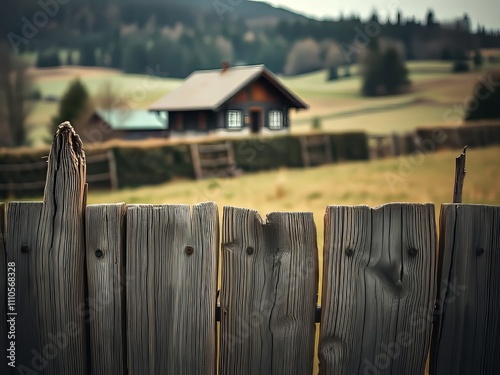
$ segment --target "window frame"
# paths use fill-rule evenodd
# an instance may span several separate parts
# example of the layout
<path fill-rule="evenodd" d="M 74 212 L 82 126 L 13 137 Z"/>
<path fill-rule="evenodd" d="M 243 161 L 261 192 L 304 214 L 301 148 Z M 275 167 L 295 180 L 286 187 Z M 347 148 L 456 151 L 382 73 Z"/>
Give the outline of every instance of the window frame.
<path fill-rule="evenodd" d="M 268 117 L 269 123 L 269 129 L 272 130 L 280 130 L 284 128 L 284 115 L 283 111 L 276 109 L 274 109 L 269 111 Z"/>
<path fill-rule="evenodd" d="M 234 130 L 239 130 L 243 128 L 243 115 L 241 110 L 235 110 L 237 109 L 233 110 L 227 110 L 226 117 L 226 125 L 227 129 Z M 234 119 L 231 118 L 231 115 L 236 115 L 238 116 Z M 232 120 L 238 120 L 234 122 Z"/>

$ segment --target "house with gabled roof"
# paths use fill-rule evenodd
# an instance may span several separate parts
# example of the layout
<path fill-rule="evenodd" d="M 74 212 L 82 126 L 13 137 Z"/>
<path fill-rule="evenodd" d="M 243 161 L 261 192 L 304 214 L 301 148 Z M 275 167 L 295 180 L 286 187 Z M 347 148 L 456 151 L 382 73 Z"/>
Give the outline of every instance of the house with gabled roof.
<path fill-rule="evenodd" d="M 149 110 L 164 116 L 169 125 L 169 131 L 176 134 L 187 133 L 207 133 L 225 131 L 245 133 L 256 133 L 282 131 L 288 131 L 290 127 L 289 109 L 308 109 L 308 105 L 283 84 L 278 78 L 263 65 L 230 67 L 229 64 L 223 64 L 221 68 L 216 70 L 196 71 L 189 76 L 182 85 L 150 106 Z"/>

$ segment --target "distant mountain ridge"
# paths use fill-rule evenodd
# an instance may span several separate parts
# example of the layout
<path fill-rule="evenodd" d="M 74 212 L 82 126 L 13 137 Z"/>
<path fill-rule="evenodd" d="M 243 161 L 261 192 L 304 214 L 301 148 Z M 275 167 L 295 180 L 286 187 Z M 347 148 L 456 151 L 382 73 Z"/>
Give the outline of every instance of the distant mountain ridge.
<path fill-rule="evenodd" d="M 118 0 L 117 3 L 122 4 L 136 4 L 140 3 L 155 4 L 170 4 L 181 5 L 187 8 L 202 9 L 206 11 L 212 11 L 220 16 L 222 21 L 227 17 L 236 16 L 249 21 L 254 21 L 260 19 L 274 19 L 278 21 L 284 20 L 293 21 L 299 20 L 306 21 L 308 17 L 280 7 L 275 7 L 268 3 L 248 0 L 191 0 L 187 1 L 175 0 Z"/>

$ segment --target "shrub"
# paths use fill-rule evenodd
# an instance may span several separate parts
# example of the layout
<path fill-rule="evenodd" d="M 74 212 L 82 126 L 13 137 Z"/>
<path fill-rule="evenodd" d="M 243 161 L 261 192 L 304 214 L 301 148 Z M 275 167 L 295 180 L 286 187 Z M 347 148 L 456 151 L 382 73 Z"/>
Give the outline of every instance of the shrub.
<path fill-rule="evenodd" d="M 395 47 L 389 47 L 384 53 L 380 49 L 377 41 L 373 40 L 371 44 L 368 48 L 363 63 L 363 76 L 362 93 L 366 96 L 374 96 L 382 94 L 395 94 L 401 91 L 402 88 L 410 83 L 408 76 L 408 71 L 400 54 Z"/>
<path fill-rule="evenodd" d="M 328 74 L 327 81 L 333 81 L 338 79 L 339 77 L 338 72 L 338 68 L 335 66 L 331 66 L 328 70 Z"/>
<path fill-rule="evenodd" d="M 459 60 L 457 61 L 455 61 L 452 68 L 452 72 L 455 73 L 461 73 L 470 71 L 470 67 L 467 61 Z"/>
<path fill-rule="evenodd" d="M 345 65 L 344 70 L 344 77 L 350 77 L 352 75 L 350 70 L 350 66 L 349 65 Z"/>
<path fill-rule="evenodd" d="M 481 77 L 476 84 L 474 91 L 475 95 L 472 97 L 476 100 L 469 100 L 469 107 L 465 116 L 465 121 L 485 119 L 496 119 L 500 118 L 500 86 L 497 85 L 500 83 L 500 71 L 490 72 Z M 492 82 L 491 87 L 489 82 Z"/>
<path fill-rule="evenodd" d="M 312 121 L 312 129 L 317 130 L 321 129 L 322 125 L 321 124 L 321 119 L 318 117 L 314 117 Z"/>
<path fill-rule="evenodd" d="M 479 69 L 483 64 L 484 60 L 480 50 L 476 50 L 473 57 L 473 61 L 475 69 Z"/>
<path fill-rule="evenodd" d="M 50 48 L 46 50 L 39 53 L 37 57 L 36 66 L 40 68 L 51 67 L 56 67 L 61 65 L 61 63 L 59 55 L 58 50 L 54 48 Z"/>
<path fill-rule="evenodd" d="M 39 89 L 35 89 L 31 91 L 28 96 L 31 100 L 37 101 L 42 99 L 42 95 L 40 90 Z"/>

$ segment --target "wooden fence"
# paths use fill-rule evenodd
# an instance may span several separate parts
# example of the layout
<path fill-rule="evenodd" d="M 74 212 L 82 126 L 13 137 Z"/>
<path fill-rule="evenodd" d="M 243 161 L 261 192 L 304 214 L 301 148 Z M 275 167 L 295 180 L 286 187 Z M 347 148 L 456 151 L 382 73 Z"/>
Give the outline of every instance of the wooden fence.
<path fill-rule="evenodd" d="M 39 181 L 19 182 L 9 176 L 9 172 L 15 172 L 24 171 L 28 172 L 33 171 L 46 171 L 48 165 L 46 161 L 41 161 L 33 163 L 9 164 L 0 164 L 0 173 L 4 174 L 7 178 L 8 182 L 4 183 L 0 183 L 0 191 L 4 191 L 10 194 L 13 194 L 20 191 L 33 191 L 37 189 L 43 189 L 45 185 L 45 181 Z M 96 183 L 109 182 L 109 187 L 113 190 L 119 189 L 116 163 L 113 151 L 111 150 L 96 151 L 92 156 L 86 156 L 86 165 L 105 163 L 108 171 L 104 173 L 94 174 L 86 176 L 86 182 L 92 184 Z"/>
<path fill-rule="evenodd" d="M 191 207 L 184 205 L 86 205 L 85 157 L 80 140 L 69 125 L 60 126 L 50 153 L 44 201 L 0 204 L 0 299 L 0 370 L 2 374 L 284 374 L 312 374 L 315 357 L 315 334 L 319 330 L 319 374 L 424 374 L 430 352 L 430 374 L 497 374 L 500 359 L 500 273 L 500 207 L 454 204 L 441 207 L 440 237 L 438 242 L 433 204 L 392 203 L 374 209 L 366 206 L 330 206 L 326 208 L 322 283 L 318 279 L 319 265 L 316 229 L 312 213 L 271 213 L 263 221 L 256 211 L 224 206 L 221 229 L 216 203 L 203 203 Z M 316 305 L 319 284 L 321 288 L 321 307 Z M 219 255 L 221 267 L 219 296 Z"/>
<path fill-rule="evenodd" d="M 442 149 L 461 149 L 466 145 L 472 148 L 479 147 L 486 147 L 491 145 L 500 144 L 500 124 L 476 124 L 451 127 L 449 126 L 426 128 L 417 128 L 414 132 L 386 134 L 368 134 L 368 142 L 370 159 L 399 156 L 415 153 L 427 153 Z"/>

